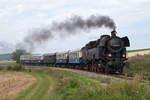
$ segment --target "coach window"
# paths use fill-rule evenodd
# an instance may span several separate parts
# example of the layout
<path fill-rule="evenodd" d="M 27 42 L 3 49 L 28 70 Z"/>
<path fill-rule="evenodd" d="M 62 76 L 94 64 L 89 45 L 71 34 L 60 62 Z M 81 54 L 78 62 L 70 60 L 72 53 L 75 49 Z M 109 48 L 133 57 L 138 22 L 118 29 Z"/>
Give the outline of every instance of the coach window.
<path fill-rule="evenodd" d="M 73 53 L 71 54 L 72 56 L 73 59 Z"/>
<path fill-rule="evenodd" d="M 75 58 L 77 58 L 77 53 L 75 53 Z"/>
<path fill-rule="evenodd" d="M 60 55 L 58 55 L 58 59 L 60 59 Z"/>
<path fill-rule="evenodd" d="M 72 53 L 70 53 L 69 56 L 69 58 L 72 58 Z"/>
<path fill-rule="evenodd" d="M 59 56 L 59 59 L 61 59 L 61 53 Z"/>
<path fill-rule="evenodd" d="M 74 53 L 72 53 L 72 58 L 74 58 Z"/>
<path fill-rule="evenodd" d="M 63 54 L 63 59 L 67 58 L 66 57 L 66 54 Z"/>
<path fill-rule="evenodd" d="M 76 52 L 76 59 L 78 56 L 78 52 Z"/>
<path fill-rule="evenodd" d="M 74 58 L 76 58 L 76 53 L 74 53 Z"/>

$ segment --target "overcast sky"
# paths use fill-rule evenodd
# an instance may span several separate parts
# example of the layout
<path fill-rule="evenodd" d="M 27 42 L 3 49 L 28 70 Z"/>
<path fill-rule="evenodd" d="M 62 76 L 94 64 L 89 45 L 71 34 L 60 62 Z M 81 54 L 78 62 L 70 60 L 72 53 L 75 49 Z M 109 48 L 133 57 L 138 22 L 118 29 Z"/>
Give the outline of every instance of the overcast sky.
<path fill-rule="evenodd" d="M 17 44 L 15 43 L 21 42 L 26 35 L 29 34 L 29 30 L 33 29 L 34 28 L 42 27 L 50 24 L 54 20 L 58 21 L 62 21 L 64 19 L 68 18 L 73 15 L 79 15 L 84 17 L 89 16 L 92 14 L 106 15 L 111 17 L 115 22 L 117 26 L 118 35 L 121 36 L 129 36 L 130 41 L 131 43 L 131 47 L 127 49 L 149 48 L 150 46 L 150 0 L 0 0 L 0 53 L 4 53 L 9 52 L 12 50 L 11 46 Z M 80 34 L 68 37 L 64 39 L 58 38 L 60 37 L 55 37 L 55 39 L 51 40 L 50 40 L 37 48 L 34 52 L 54 52 L 61 51 L 78 49 L 85 45 L 85 44 L 91 40 L 94 40 L 99 38 L 101 34 L 110 34 L 110 30 L 108 29 L 103 28 L 103 29 L 92 30 L 89 32 L 83 32 L 83 30 Z M 6 44 L 8 45 L 3 45 Z"/>

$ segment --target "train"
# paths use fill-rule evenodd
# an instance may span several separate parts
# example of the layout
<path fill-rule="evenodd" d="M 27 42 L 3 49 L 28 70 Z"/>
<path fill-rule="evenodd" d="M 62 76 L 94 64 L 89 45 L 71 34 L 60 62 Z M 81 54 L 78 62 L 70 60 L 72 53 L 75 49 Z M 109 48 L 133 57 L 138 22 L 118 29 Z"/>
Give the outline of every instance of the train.
<path fill-rule="evenodd" d="M 91 41 L 85 45 L 85 46 L 78 50 L 73 51 L 59 52 L 53 53 L 49 53 L 41 55 L 32 54 L 28 55 L 21 55 L 20 58 L 20 62 L 21 64 L 38 65 L 44 65 L 56 67 L 63 67 L 79 69 L 83 69 L 96 72 L 111 73 L 117 73 L 122 74 L 123 72 L 124 67 L 128 64 L 126 54 L 126 48 L 130 46 L 130 42 L 128 37 L 127 36 L 123 37 L 120 37 L 115 34 L 117 33 L 114 29 L 111 33 L 111 35 L 101 35 L 100 38 L 94 41 Z"/>

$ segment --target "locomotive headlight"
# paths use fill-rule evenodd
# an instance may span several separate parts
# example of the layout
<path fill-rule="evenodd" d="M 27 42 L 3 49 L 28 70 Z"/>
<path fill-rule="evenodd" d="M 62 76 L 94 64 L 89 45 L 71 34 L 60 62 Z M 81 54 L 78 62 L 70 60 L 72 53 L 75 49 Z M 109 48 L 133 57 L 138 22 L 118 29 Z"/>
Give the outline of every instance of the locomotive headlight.
<path fill-rule="evenodd" d="M 113 55 L 110 54 L 107 56 L 111 57 Z"/>
<path fill-rule="evenodd" d="M 123 54 L 122 57 L 125 57 L 125 54 Z"/>

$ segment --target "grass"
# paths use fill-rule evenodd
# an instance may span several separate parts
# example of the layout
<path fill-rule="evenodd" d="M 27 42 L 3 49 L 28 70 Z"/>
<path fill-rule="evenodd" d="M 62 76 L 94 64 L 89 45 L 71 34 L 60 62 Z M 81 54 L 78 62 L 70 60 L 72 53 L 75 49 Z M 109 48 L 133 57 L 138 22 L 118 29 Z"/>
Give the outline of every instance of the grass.
<path fill-rule="evenodd" d="M 127 53 L 134 52 L 142 51 L 149 50 L 150 50 L 150 48 L 146 48 L 144 49 L 140 49 L 132 50 L 128 50 Z"/>
<path fill-rule="evenodd" d="M 62 71 L 55 71 L 55 77 L 57 77 L 58 81 L 58 82 L 54 91 L 52 95 L 53 95 L 51 99 L 52 100 L 96 100 L 98 96 L 99 98 L 99 93 L 101 89 L 101 86 L 99 81 L 93 79 L 80 75 L 68 72 Z"/>
<path fill-rule="evenodd" d="M 103 89 L 103 94 L 102 92 L 101 97 L 104 97 L 100 99 L 104 100 L 149 100 L 150 98 L 150 94 L 149 96 L 150 90 L 150 89 L 147 83 L 147 86 L 146 83 L 142 84 L 140 83 L 139 78 L 137 75 L 134 79 L 135 80 L 130 81 L 124 80 L 126 81 L 119 82 L 115 82 L 110 85 L 105 89 Z"/>
<path fill-rule="evenodd" d="M 12 100 L 41 100 L 45 99 L 43 100 L 48 100 L 49 97 L 50 99 L 50 94 L 48 94 L 49 88 L 52 83 L 54 80 L 55 79 L 51 79 L 53 78 L 47 74 L 43 73 L 35 72 L 31 72 L 33 73 L 27 73 L 30 74 L 34 77 L 36 78 L 36 82 L 29 87 L 29 88 L 22 92 L 14 99 Z"/>
<path fill-rule="evenodd" d="M 149 85 L 146 83 L 140 83 L 139 76 L 137 75 L 133 81 L 124 80 L 120 81 L 120 80 L 111 82 L 111 79 L 104 78 L 100 78 L 94 79 L 81 75 L 70 72 L 57 70 L 52 70 L 48 68 L 32 68 L 34 69 L 29 69 L 31 70 L 30 74 L 34 76 L 37 80 L 34 84 L 24 91 L 19 94 L 14 100 L 149 100 L 150 98 L 149 94 L 150 90 Z M 48 92 L 51 85 L 53 87 L 50 92 Z M 102 83 L 108 84 L 104 86 L 103 86 Z"/>
<path fill-rule="evenodd" d="M 13 71 L 11 70 L 15 71 L 19 71 L 24 70 L 24 67 L 20 64 L 16 64 L 18 63 L 11 65 L 0 65 L 0 70 L 4 70 Z"/>
<path fill-rule="evenodd" d="M 140 73 L 138 74 L 143 73 L 145 75 L 147 75 L 150 79 L 150 55 L 142 55 L 144 56 L 137 55 L 139 56 L 132 57 L 128 59 L 128 60 L 130 64 L 129 68 L 125 68 L 124 71 L 124 73 L 129 74 L 131 74 Z"/>
<path fill-rule="evenodd" d="M 134 80 L 132 81 L 126 81 L 128 80 L 120 81 L 110 82 L 110 78 L 106 78 L 102 80 L 100 78 L 100 82 L 99 80 L 91 79 L 87 77 L 81 75 L 81 76 L 76 74 L 63 72 L 63 74 L 59 74 L 56 76 L 60 78 L 57 79 L 60 79 L 58 84 L 53 93 L 51 100 L 145 100 L 143 99 L 148 100 L 150 99 L 149 92 L 150 92 L 149 85 L 145 83 L 143 84 L 140 83 L 139 76 L 136 76 Z M 104 86 L 100 84 L 102 83 L 107 83 L 107 86 L 103 87 Z"/>

